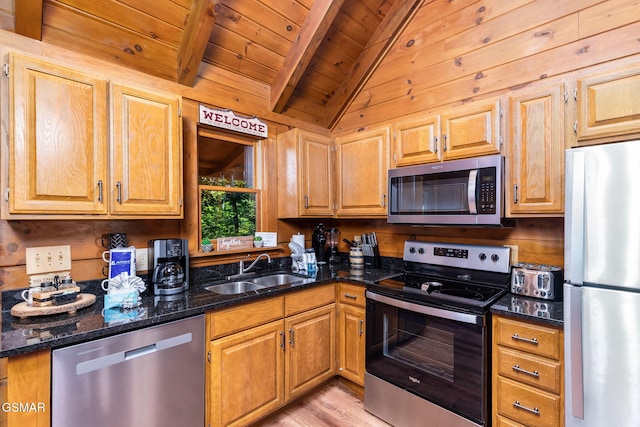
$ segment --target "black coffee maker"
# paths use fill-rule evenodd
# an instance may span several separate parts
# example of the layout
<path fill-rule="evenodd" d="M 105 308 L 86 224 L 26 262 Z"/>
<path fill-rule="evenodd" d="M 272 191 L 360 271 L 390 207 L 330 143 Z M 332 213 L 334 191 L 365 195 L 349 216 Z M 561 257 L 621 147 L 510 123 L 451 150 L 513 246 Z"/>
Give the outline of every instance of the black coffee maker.
<path fill-rule="evenodd" d="M 188 240 L 184 239 L 157 239 L 148 241 L 149 252 L 148 256 L 149 258 L 148 279 L 150 285 L 153 285 L 154 295 L 170 295 L 179 293 L 188 289 L 188 273 L 189 267 Z"/>
<path fill-rule="evenodd" d="M 325 247 L 327 240 L 325 227 L 323 223 L 319 223 L 315 228 L 312 237 L 312 247 L 315 253 L 317 262 L 318 265 L 326 264 L 325 253 Z"/>

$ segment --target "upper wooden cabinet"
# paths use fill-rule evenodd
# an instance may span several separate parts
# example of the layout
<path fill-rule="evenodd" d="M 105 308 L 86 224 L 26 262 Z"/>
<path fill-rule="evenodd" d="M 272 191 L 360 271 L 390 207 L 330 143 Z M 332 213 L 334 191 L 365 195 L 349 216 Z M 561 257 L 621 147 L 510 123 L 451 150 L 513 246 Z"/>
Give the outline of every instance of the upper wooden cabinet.
<path fill-rule="evenodd" d="M 577 140 L 575 144 L 579 146 L 619 140 L 635 138 L 640 136 L 640 67 L 635 65 L 621 68 L 616 70 L 586 75 L 577 79 L 577 120 L 575 126 Z"/>
<path fill-rule="evenodd" d="M 109 82 L 82 72 L 37 59 L 10 53 L 8 78 L 9 108 L 3 112 L 9 119 L 8 147 L 7 160 L 2 163 L 2 182 L 5 201 L 2 210 L 2 218 L 97 218 L 182 217 L 182 130 L 180 113 L 181 97 L 113 84 L 108 96 Z"/>
<path fill-rule="evenodd" d="M 389 166 L 389 144 L 390 126 L 386 126 L 379 128 L 336 138 L 336 179 L 337 187 L 336 194 L 337 198 L 336 211 L 336 216 L 383 216 L 387 214 L 387 174 Z"/>
<path fill-rule="evenodd" d="M 282 218 L 290 218 L 302 216 L 319 217 L 333 216 L 333 178 L 332 139 L 328 137 L 297 129 L 293 129 L 278 136 L 277 156 L 278 184 L 278 216 Z"/>
<path fill-rule="evenodd" d="M 420 114 L 395 123 L 392 125 L 392 132 L 394 141 L 393 148 L 393 166 L 397 167 L 427 163 L 437 162 L 441 160 L 442 152 L 440 148 L 440 114 Z"/>
<path fill-rule="evenodd" d="M 442 160 L 448 160 L 494 154 L 500 153 L 501 147 L 501 120 L 502 116 L 501 103 L 499 99 L 492 99 L 484 101 L 478 101 L 462 106 L 458 106 L 442 113 L 441 119 L 442 125 Z"/>
<path fill-rule="evenodd" d="M 505 191 L 506 216 L 542 214 L 546 216 L 555 216 L 562 215 L 564 211 L 564 169 L 566 86 L 563 81 L 555 84 L 521 90 L 513 92 L 510 98 L 511 137 L 507 145 L 507 167 Z"/>
<path fill-rule="evenodd" d="M 8 210 L 10 214 L 107 214 L 105 187 L 107 183 L 107 81 L 76 71 L 38 60 L 17 55 L 9 55 L 9 91 L 8 182 L 3 182 L 4 197 L 9 201 Z"/>
<path fill-rule="evenodd" d="M 146 215 L 180 216 L 182 212 L 182 132 L 180 114 L 180 97 L 152 92 L 118 84 L 112 84 L 112 110 L 111 181 L 110 203 L 112 215 Z"/>

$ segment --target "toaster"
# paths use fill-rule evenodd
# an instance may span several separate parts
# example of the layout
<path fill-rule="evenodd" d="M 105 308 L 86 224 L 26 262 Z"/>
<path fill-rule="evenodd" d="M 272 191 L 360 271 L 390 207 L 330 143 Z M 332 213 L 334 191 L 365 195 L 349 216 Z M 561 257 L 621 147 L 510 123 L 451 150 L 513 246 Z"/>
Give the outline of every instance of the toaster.
<path fill-rule="evenodd" d="M 562 301 L 563 274 L 561 267 L 547 265 L 523 263 L 517 263 L 512 266 L 510 291 L 514 294 L 543 299 L 547 300 Z"/>

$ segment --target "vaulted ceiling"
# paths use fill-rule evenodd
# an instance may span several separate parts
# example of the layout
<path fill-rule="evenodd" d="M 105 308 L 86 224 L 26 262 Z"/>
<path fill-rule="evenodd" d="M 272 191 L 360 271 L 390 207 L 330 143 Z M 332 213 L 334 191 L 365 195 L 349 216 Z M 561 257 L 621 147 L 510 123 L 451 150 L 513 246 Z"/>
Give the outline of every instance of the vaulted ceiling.
<path fill-rule="evenodd" d="M 335 125 L 348 105 L 365 83 L 399 34 L 420 6 L 423 0 L 101 0 L 15 0 L 15 32 L 51 44 L 69 47 L 75 51 L 109 61 L 191 87 L 204 67 L 212 67 L 232 72 L 238 76 L 238 82 L 257 81 L 270 87 L 270 111 L 296 117 L 311 117 L 316 123 L 329 128 Z"/>

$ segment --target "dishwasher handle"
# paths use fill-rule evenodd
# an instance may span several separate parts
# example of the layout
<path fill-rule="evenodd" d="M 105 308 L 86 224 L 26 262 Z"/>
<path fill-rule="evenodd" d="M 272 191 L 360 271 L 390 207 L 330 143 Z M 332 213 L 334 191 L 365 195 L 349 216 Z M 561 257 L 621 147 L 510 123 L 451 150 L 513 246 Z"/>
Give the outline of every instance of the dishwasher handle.
<path fill-rule="evenodd" d="M 186 333 L 178 335 L 158 341 L 154 343 L 137 348 L 129 350 L 117 352 L 104 356 L 78 363 L 76 366 L 76 375 L 80 375 L 102 369 L 128 361 L 132 359 L 164 350 L 191 342 L 193 339 L 192 333 Z"/>

